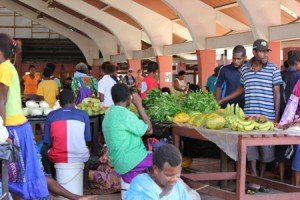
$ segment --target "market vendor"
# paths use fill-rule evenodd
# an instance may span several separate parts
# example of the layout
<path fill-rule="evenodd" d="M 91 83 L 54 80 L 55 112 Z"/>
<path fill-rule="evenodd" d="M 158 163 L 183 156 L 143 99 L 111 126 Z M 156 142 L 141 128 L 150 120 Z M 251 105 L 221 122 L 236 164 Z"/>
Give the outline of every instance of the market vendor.
<path fill-rule="evenodd" d="M 146 168 L 152 166 L 152 154 L 148 154 L 141 137 L 144 135 L 151 135 L 153 131 L 151 123 L 142 105 L 141 97 L 134 92 L 131 96 L 129 89 L 126 84 L 118 83 L 112 87 L 111 93 L 114 105 L 110 107 L 104 118 L 102 125 L 105 141 L 107 145 L 110 159 L 115 169 L 126 183 L 130 183 L 133 178 Z M 139 113 L 140 119 L 132 112 L 127 108 L 131 102 L 135 105 Z"/>
<path fill-rule="evenodd" d="M 74 94 L 72 90 L 64 89 L 59 95 L 60 104 L 63 108 L 50 112 L 46 119 L 45 123 L 45 127 L 44 144 L 42 148 L 42 160 L 45 167 L 45 172 L 53 175 L 54 167 L 53 163 L 84 163 L 88 160 L 90 155 L 86 143 L 91 141 L 90 124 L 89 116 L 83 111 L 75 108 L 74 99 Z"/>
<path fill-rule="evenodd" d="M 185 79 L 186 72 L 184 71 L 180 71 L 178 72 L 178 76 L 174 81 L 174 89 L 178 91 L 185 92 L 187 92 L 188 88 L 189 88 L 187 84 L 184 79 Z"/>
<path fill-rule="evenodd" d="M 30 65 L 29 68 L 29 74 L 24 75 L 22 78 L 21 85 L 25 86 L 24 87 L 24 94 L 26 97 L 30 97 L 35 95 L 37 91 L 38 84 L 40 80 L 41 79 L 39 74 L 37 73 L 36 72 L 36 67 L 34 65 Z"/>
<path fill-rule="evenodd" d="M 142 99 L 146 99 L 146 96 L 149 91 L 153 89 L 158 89 L 158 83 L 156 79 L 155 80 L 155 75 L 158 68 L 158 64 L 155 62 L 152 61 L 147 64 L 147 72 L 148 74 L 144 79 L 141 84 L 141 97 Z"/>
<path fill-rule="evenodd" d="M 283 84 L 280 72 L 276 65 L 268 61 L 269 53 L 270 50 L 267 41 L 258 38 L 253 44 L 253 57 L 242 67 L 241 84 L 234 92 L 223 99 L 219 100 L 219 104 L 225 103 L 241 95 L 245 92 L 245 106 L 244 111 L 247 116 L 263 115 L 277 124 L 279 120 L 280 102 L 280 85 Z M 247 158 L 250 163 L 250 170 L 251 174 L 256 176 L 259 175 L 263 177 L 266 167 L 266 163 L 274 161 L 274 146 L 263 146 L 261 147 L 247 147 Z M 256 160 L 260 160 L 262 162 L 260 170 L 260 174 L 257 173 L 256 166 Z M 253 184 L 254 185 L 250 189 L 259 190 L 263 192 L 268 191 L 263 188 Z"/>

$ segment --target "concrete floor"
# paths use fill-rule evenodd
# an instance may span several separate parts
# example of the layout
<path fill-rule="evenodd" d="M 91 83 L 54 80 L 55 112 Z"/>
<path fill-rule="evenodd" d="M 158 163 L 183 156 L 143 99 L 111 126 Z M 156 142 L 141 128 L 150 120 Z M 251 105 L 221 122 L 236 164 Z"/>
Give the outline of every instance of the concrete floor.
<path fill-rule="evenodd" d="M 184 170 L 189 171 L 200 171 L 215 172 L 219 171 L 219 168 L 220 164 L 218 159 L 206 158 L 195 158 L 197 159 L 193 159 L 192 165 L 188 168 Z M 104 200 L 120 200 L 121 198 L 121 194 L 119 193 L 114 193 L 116 194 L 102 195 L 96 195 L 85 198 L 85 200 L 95 200 L 99 199 Z M 213 197 L 203 194 L 200 193 L 201 199 L 202 200 L 222 200 L 219 198 Z M 235 188 L 235 183 L 231 182 L 229 182 L 228 187 L 229 190 L 233 191 Z M 233 162 L 229 162 L 228 170 L 230 171 L 234 171 L 234 164 Z M 218 187 L 218 182 L 216 181 L 207 182 L 207 184 L 209 184 Z M 276 180 L 278 177 L 271 173 L 267 173 L 267 175 L 265 176 L 271 177 Z M 271 190 L 270 193 L 279 193 L 279 191 L 273 190 Z"/>

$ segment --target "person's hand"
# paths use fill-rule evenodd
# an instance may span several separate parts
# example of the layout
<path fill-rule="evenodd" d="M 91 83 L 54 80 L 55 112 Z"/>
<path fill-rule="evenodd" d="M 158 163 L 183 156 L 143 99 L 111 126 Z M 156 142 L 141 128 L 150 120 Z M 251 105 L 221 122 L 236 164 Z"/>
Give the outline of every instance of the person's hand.
<path fill-rule="evenodd" d="M 9 144 L 13 144 L 11 139 L 9 138 L 5 141 Z"/>
<path fill-rule="evenodd" d="M 140 94 L 134 93 L 132 95 L 132 102 L 137 108 L 141 108 L 142 106 L 142 100 L 140 96 L 138 95 Z"/>

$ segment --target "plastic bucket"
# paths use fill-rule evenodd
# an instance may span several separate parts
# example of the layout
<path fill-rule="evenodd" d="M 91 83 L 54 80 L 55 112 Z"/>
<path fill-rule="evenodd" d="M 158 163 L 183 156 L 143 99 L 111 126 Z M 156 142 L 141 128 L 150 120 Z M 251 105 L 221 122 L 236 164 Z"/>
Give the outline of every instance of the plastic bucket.
<path fill-rule="evenodd" d="M 128 188 L 129 189 L 130 184 L 129 184 L 125 182 L 124 182 L 122 178 L 120 178 L 121 180 L 121 198 L 122 200 L 125 199 L 125 195 Z"/>
<path fill-rule="evenodd" d="M 84 163 L 56 163 L 54 166 L 56 170 L 56 181 L 66 189 L 71 192 L 78 195 L 83 195 L 83 175 Z M 55 199 L 65 199 L 61 197 L 57 198 Z"/>

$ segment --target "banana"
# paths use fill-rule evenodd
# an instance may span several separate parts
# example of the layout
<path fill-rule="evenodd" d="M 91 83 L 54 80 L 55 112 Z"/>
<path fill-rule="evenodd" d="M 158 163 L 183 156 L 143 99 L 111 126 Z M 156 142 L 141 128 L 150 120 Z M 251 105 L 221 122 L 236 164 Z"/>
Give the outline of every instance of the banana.
<path fill-rule="evenodd" d="M 258 130 L 260 130 L 265 131 L 270 130 L 271 126 L 271 122 L 269 121 L 267 121 L 267 122 L 259 124 L 258 126 Z"/>
<path fill-rule="evenodd" d="M 245 130 L 243 125 L 239 124 L 238 125 L 238 131 L 244 132 Z"/>
<path fill-rule="evenodd" d="M 241 109 L 239 109 L 238 117 L 241 119 L 245 119 L 245 115 L 243 110 Z"/>
<path fill-rule="evenodd" d="M 238 104 L 235 104 L 235 115 L 238 115 L 240 109 L 241 109 Z"/>
<path fill-rule="evenodd" d="M 244 127 L 245 131 L 252 131 L 254 129 L 255 125 L 254 123 L 249 124 L 251 125 L 245 126 Z"/>
<path fill-rule="evenodd" d="M 252 124 L 252 121 L 248 120 L 242 120 L 238 118 L 237 121 L 238 123 L 244 126 L 248 126 L 248 125 Z"/>
<path fill-rule="evenodd" d="M 270 130 L 274 130 L 274 123 L 273 122 L 269 122 L 271 123 Z"/>

